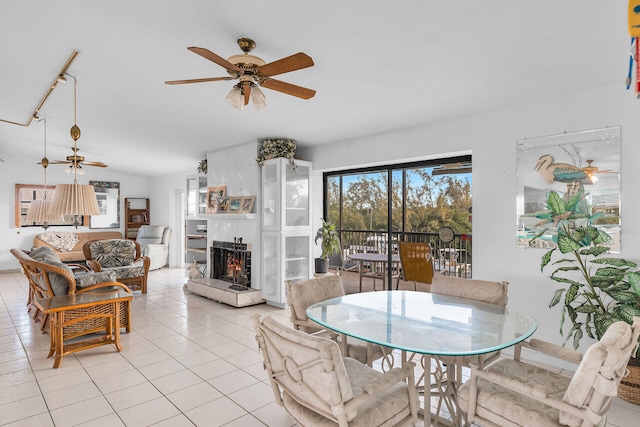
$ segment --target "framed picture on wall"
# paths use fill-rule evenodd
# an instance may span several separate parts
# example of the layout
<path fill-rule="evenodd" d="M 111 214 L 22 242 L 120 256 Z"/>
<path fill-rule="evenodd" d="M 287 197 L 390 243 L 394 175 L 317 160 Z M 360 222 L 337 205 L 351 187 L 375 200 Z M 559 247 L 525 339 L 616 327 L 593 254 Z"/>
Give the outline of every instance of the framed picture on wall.
<path fill-rule="evenodd" d="M 226 196 L 226 186 L 217 186 L 213 187 L 208 187 L 207 196 L 207 204 L 206 213 L 215 213 L 219 212 L 219 199 Z"/>
<path fill-rule="evenodd" d="M 229 201 L 228 210 L 227 212 L 232 213 L 239 213 L 241 209 L 242 205 L 243 197 L 241 196 L 232 196 L 234 197 L 229 197 Z"/>
<path fill-rule="evenodd" d="M 219 197 L 217 200 L 218 205 L 216 214 L 217 213 L 227 213 L 229 208 L 230 197 Z"/>
<path fill-rule="evenodd" d="M 253 209 L 253 207 L 255 200 L 255 196 L 244 196 L 242 201 L 242 205 L 240 211 L 240 213 L 251 213 Z"/>

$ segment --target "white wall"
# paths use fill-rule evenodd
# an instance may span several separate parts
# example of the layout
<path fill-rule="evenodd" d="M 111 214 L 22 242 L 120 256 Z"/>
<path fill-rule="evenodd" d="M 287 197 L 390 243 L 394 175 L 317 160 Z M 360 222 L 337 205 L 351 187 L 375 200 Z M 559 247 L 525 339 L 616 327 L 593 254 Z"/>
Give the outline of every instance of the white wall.
<path fill-rule="evenodd" d="M 37 164 L 41 157 L 41 147 L 36 147 L 32 158 L 28 159 L 7 157 L 0 166 L 0 198 L 3 202 L 0 211 L 0 228 L 1 232 L 0 241 L 0 271 L 18 269 L 19 265 L 17 261 L 9 252 L 10 248 L 31 249 L 34 236 L 44 231 L 42 227 L 31 227 L 19 228 L 15 226 L 14 216 L 15 184 L 43 184 L 43 168 Z M 128 197 L 148 197 L 148 179 L 132 175 L 127 175 L 113 172 L 108 169 L 85 167 L 86 173 L 77 177 L 79 184 L 88 184 L 90 180 L 120 182 L 120 232 L 124 233 L 124 199 Z M 73 183 L 73 176 L 64 172 L 64 167 L 60 165 L 50 165 L 47 169 L 47 185 L 59 183 Z M 74 227 L 51 227 L 47 230 L 75 231 Z M 89 227 L 80 226 L 77 231 L 92 231 Z M 153 219 L 153 209 L 151 214 Z"/>
<path fill-rule="evenodd" d="M 640 168 L 635 164 L 640 157 L 640 102 L 633 93 L 625 91 L 623 84 L 594 88 L 576 94 L 566 95 L 535 104 L 525 102 L 521 105 L 417 128 L 408 129 L 364 138 L 343 141 L 305 151 L 305 156 L 313 160 L 316 172 L 314 212 L 315 228 L 319 227 L 319 219 L 322 215 L 322 172 L 362 165 L 385 164 L 427 158 L 441 157 L 446 154 L 473 153 L 473 229 L 474 277 L 480 279 L 509 280 L 509 307 L 529 313 L 538 320 L 539 326 L 536 337 L 559 343 L 563 340 L 558 333 L 560 310 L 548 308 L 548 302 L 558 286 L 539 271 L 540 260 L 543 250 L 516 248 L 516 143 L 518 139 L 613 126 L 622 126 L 622 251 L 621 256 L 637 261 L 640 257 L 640 203 L 636 186 L 640 179 Z"/>

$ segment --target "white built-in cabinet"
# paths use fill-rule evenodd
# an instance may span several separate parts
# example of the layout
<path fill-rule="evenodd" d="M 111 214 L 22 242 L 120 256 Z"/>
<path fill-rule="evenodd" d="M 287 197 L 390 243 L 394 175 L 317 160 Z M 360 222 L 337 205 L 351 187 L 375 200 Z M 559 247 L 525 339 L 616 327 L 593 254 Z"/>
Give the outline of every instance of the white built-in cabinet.
<path fill-rule="evenodd" d="M 296 169 L 292 167 L 288 159 L 277 158 L 265 161 L 262 170 L 262 210 L 261 214 L 262 228 L 262 296 L 270 304 L 282 307 L 286 307 L 285 280 L 299 281 L 311 278 L 312 264 L 311 197 L 312 162 L 296 160 Z"/>
<path fill-rule="evenodd" d="M 208 259 L 207 236 L 208 220 L 201 215 L 205 214 L 207 205 L 207 177 L 203 175 L 194 175 L 187 177 L 187 194 L 186 207 L 185 230 L 185 251 L 184 260 L 186 265 L 191 264 L 195 260 L 199 265 L 200 270 L 206 275 L 208 271 Z"/>

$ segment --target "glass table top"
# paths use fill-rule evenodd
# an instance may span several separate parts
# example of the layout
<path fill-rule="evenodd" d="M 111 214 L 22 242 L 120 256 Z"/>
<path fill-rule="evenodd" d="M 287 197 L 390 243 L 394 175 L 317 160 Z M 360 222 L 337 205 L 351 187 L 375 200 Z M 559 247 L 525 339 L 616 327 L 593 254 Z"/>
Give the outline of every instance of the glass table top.
<path fill-rule="evenodd" d="M 528 314 L 493 305 L 466 299 L 412 291 L 379 291 L 347 295 L 314 304 L 307 309 L 307 317 L 328 329 L 370 342 L 416 353 L 446 356 L 461 356 L 487 353 L 512 346 L 530 337 L 537 328 L 537 321 Z"/>

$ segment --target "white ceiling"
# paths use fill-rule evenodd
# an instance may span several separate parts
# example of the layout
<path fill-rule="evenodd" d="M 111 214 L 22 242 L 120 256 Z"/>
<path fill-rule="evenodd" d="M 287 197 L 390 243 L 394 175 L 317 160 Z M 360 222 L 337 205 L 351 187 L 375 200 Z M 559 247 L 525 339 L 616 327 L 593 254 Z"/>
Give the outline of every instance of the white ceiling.
<path fill-rule="evenodd" d="M 397 1 L 367 0 L 261 0 L 228 1 L 208 0 L 115 0 L 99 2 L 80 0 L 2 0 L 0 10 L 0 119 L 25 123 L 50 84 L 74 49 L 81 51 L 69 70 L 78 80 L 77 122 L 83 133 L 77 144 L 88 161 L 105 161 L 111 169 L 146 176 L 193 171 L 205 152 L 270 136 L 296 138 L 300 145 L 322 144 L 441 121 L 483 110 L 543 99 L 601 85 L 624 84 L 629 56 L 626 1 L 541 0 L 533 2 L 506 0 L 411 0 Z M 265 89 L 267 109 L 235 111 L 224 100 L 234 82 L 225 81 L 175 86 L 164 85 L 165 80 L 226 76 L 225 69 L 185 49 L 189 46 L 205 47 L 225 58 L 240 53 L 236 38 L 251 37 L 258 45 L 252 53 L 268 62 L 302 51 L 312 57 L 316 66 L 281 75 L 277 79 L 317 90 L 316 96 L 308 101 Z M 73 123 L 72 103 L 73 85 L 58 85 L 42 110 L 48 121 L 48 159 L 61 159 L 71 154 L 68 130 Z M 42 156 L 42 124 L 33 122 L 28 128 L 0 122 L 0 157 L 8 162 L 28 156 L 36 163 Z"/>

